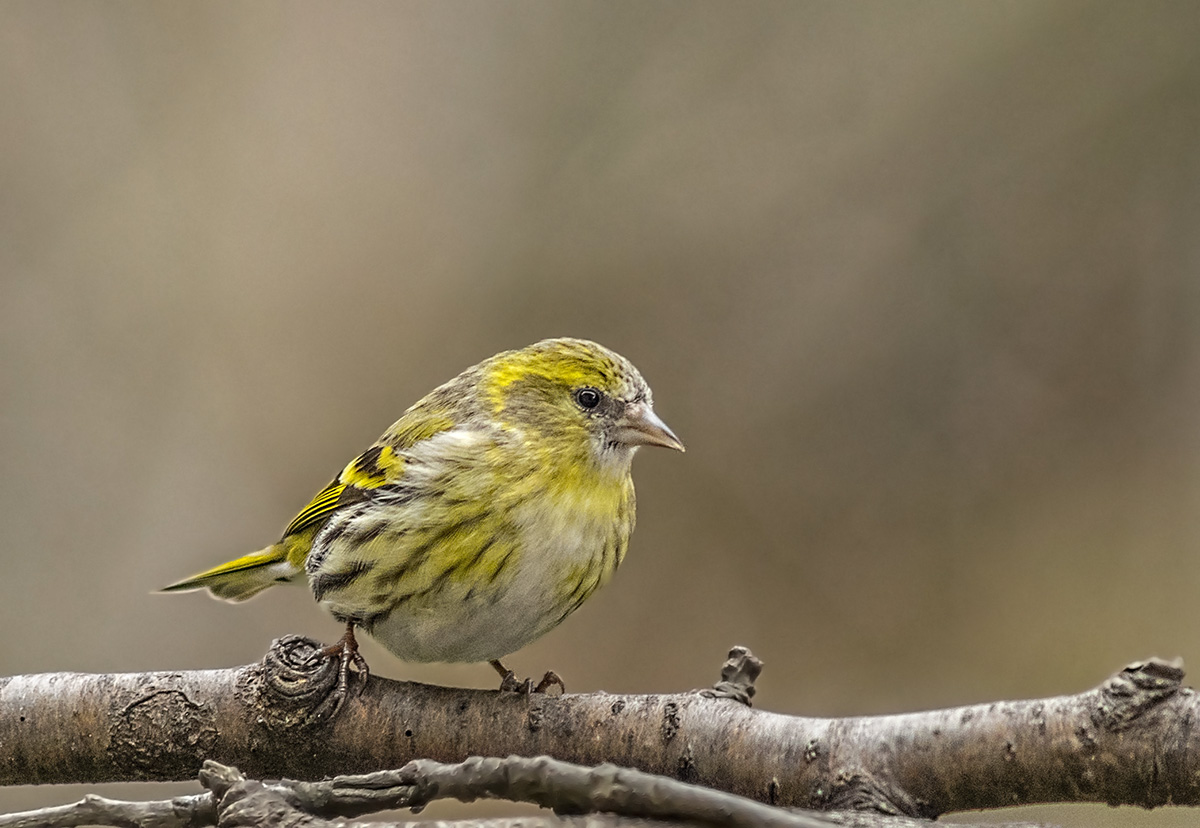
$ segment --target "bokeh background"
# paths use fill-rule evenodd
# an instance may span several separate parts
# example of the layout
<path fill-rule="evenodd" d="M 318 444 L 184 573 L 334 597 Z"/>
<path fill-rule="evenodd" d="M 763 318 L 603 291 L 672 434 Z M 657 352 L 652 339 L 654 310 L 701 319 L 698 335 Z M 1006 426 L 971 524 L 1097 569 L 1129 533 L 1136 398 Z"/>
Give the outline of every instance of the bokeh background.
<path fill-rule="evenodd" d="M 202 668 L 246 664 L 288 631 L 334 640 L 340 631 L 300 590 L 276 590 L 244 606 L 149 593 L 172 580 L 272 541 L 305 500 L 423 393 L 486 355 L 557 334 L 595 338 L 632 358 L 655 388 L 658 411 L 689 444 L 686 456 L 647 450 L 636 461 L 640 521 L 627 562 L 612 584 L 558 630 L 510 658 L 522 675 L 554 667 L 575 691 L 671 692 L 712 684 L 728 646 L 745 643 L 766 661 L 757 703 L 766 710 L 817 715 L 872 714 L 1083 691 L 1129 661 L 1154 654 L 1200 660 L 1200 5 L 1184 3 L 961 2 L 546 2 L 78 4 L 37 0 L 0 8 L 0 674 Z M 1050 818 L 1066 825 L 1195 825 L 1196 812 L 1067 807 L 1028 809 L 981 818 Z M 380 675 L 484 687 L 496 682 L 487 666 L 404 665 L 369 643 L 365 656 Z M 69 801 L 90 787 L 0 790 L 0 810 Z M 186 786 L 103 786 L 106 794 L 164 796 Z"/>

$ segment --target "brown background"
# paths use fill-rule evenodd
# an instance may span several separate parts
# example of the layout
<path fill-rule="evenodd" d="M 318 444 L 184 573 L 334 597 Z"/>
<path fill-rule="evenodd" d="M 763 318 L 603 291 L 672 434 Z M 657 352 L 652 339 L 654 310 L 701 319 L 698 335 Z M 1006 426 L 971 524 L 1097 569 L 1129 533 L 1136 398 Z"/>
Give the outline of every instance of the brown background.
<path fill-rule="evenodd" d="M 285 631 L 335 639 L 339 629 L 298 590 L 277 590 L 243 607 L 150 592 L 171 580 L 269 542 L 312 493 L 422 393 L 488 354 L 556 334 L 592 337 L 633 358 L 655 388 L 659 412 L 689 444 L 686 456 L 647 450 L 636 462 L 641 517 L 628 560 L 613 584 L 555 632 L 510 659 L 522 674 L 556 668 L 575 691 L 672 691 L 710 684 L 729 644 L 748 644 L 767 662 L 758 703 L 768 710 L 819 715 L 870 714 L 1084 690 L 1132 659 L 1155 654 L 1200 660 L 1200 7 L 1190 3 L 949 2 L 773 3 L 79 4 L 38 1 L 0 5 L 0 673 L 202 668 L 247 663 Z M 1021 810 L 1068 824 L 1194 825 L 1196 812 L 1096 808 Z M 491 687 L 489 668 L 404 665 L 370 644 L 365 655 L 381 675 Z M 71 800 L 81 788 L 0 791 L 0 810 Z M 165 795 L 182 787 L 104 787 L 110 795 Z"/>

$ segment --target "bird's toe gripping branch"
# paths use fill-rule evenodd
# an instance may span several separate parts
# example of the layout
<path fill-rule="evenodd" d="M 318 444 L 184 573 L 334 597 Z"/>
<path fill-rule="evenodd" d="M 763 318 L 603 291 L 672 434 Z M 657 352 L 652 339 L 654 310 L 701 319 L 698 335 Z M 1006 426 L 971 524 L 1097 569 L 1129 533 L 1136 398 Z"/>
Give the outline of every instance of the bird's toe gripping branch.
<path fill-rule="evenodd" d="M 365 661 L 358 652 L 352 631 L 328 648 L 309 638 L 289 635 L 274 641 L 262 664 L 264 683 L 263 690 L 271 708 L 291 723 L 299 713 L 303 719 L 310 721 L 323 720 L 336 714 L 351 694 L 350 665 L 354 665 L 359 676 L 358 687 L 364 686 L 369 675 Z"/>
<path fill-rule="evenodd" d="M 566 693 L 565 684 L 555 671 L 547 671 L 537 685 L 533 685 L 532 679 L 528 678 L 523 681 L 516 680 L 513 671 L 509 670 L 498 660 L 494 659 L 489 662 L 501 678 L 500 692 L 515 692 L 527 695 L 531 693 L 538 694 L 547 694 L 551 688 L 555 687 L 559 688 L 558 696 Z"/>

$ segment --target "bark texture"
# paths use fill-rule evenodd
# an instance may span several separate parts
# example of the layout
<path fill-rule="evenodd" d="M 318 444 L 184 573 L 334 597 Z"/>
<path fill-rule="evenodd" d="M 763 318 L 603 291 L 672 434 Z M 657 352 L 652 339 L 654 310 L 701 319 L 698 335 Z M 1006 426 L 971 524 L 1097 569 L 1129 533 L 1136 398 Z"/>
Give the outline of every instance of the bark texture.
<path fill-rule="evenodd" d="M 752 710 L 746 704 L 758 662 L 744 650 L 727 663 L 722 687 L 689 694 L 626 696 L 599 694 L 547 696 L 434 687 L 373 677 L 332 716 L 336 671 L 328 661 L 303 666 L 316 643 L 292 637 L 277 642 L 263 662 L 234 670 L 116 675 L 53 674 L 0 679 L 0 784 L 192 779 L 207 758 L 238 767 L 250 777 L 311 779 L 402 766 L 417 758 L 456 763 L 472 756 L 549 756 L 591 767 L 608 762 L 773 804 L 817 809 L 861 809 L 926 818 L 950 811 L 1042 802 L 1098 801 L 1133 805 L 1200 804 L 1200 739 L 1192 725 L 1198 712 L 1196 694 L 1182 685 L 1182 664 L 1155 660 L 1132 664 L 1092 691 L 1069 696 L 892 716 L 837 719 L 793 717 Z"/>
<path fill-rule="evenodd" d="M 90 796 L 75 804 L 0 817 L 0 828 L 79 828 L 86 825 L 110 825 L 125 828 L 195 828 L 214 824 L 221 828 L 287 828 L 380 824 L 346 823 L 346 819 L 395 808 L 419 809 L 436 798 L 454 798 L 467 802 L 486 797 L 535 803 L 554 810 L 555 814 L 511 819 L 392 823 L 413 828 L 455 828 L 524 826 L 618 828 L 645 825 L 662 827 L 675 826 L 718 825 L 734 828 L 917 828 L 934 824 L 930 821 L 863 812 L 818 813 L 793 811 L 661 777 L 608 765 L 588 768 L 548 758 L 509 757 L 505 759 L 477 758 L 450 765 L 420 759 L 400 769 L 314 782 L 283 781 L 270 783 L 247 779 L 236 769 L 207 761 L 199 776 L 208 793 L 158 802 L 123 802 Z"/>

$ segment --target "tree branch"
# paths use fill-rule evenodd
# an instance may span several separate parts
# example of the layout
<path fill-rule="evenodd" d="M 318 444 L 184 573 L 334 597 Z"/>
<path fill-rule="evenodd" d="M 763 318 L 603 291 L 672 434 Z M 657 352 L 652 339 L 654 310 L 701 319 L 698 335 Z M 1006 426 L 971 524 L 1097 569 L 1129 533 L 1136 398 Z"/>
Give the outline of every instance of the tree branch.
<path fill-rule="evenodd" d="M 547 755 L 586 766 L 612 763 L 773 804 L 819 809 L 862 809 L 927 818 L 949 811 L 1041 802 L 1099 801 L 1134 805 L 1200 804 L 1200 738 L 1191 726 L 1199 712 L 1195 692 L 1181 686 L 1182 664 L 1154 659 L 1125 668 L 1096 689 L 1077 695 L 884 717 L 829 719 L 791 717 L 752 710 L 732 699 L 749 699 L 755 661 L 746 651 L 735 657 L 723 689 L 676 695 L 616 696 L 601 693 L 552 697 L 434 687 L 374 677 L 332 717 L 329 700 L 337 672 L 327 660 L 303 666 L 316 643 L 293 637 L 277 642 L 263 662 L 234 670 L 116 675 L 53 674 L 0 679 L 0 784 L 193 779 L 205 758 L 240 767 L 251 777 L 316 777 L 402 766 L 417 757 L 456 763 L 470 756 Z"/>
<path fill-rule="evenodd" d="M 266 784 L 244 778 L 237 769 L 206 761 L 199 778 L 210 793 L 160 802 L 122 802 L 89 796 L 78 804 L 0 817 L 0 828 L 75 828 L 86 825 L 111 825 L 123 828 L 196 828 L 201 825 L 316 828 L 345 824 L 345 819 L 389 809 L 410 808 L 416 812 L 436 798 L 454 798 L 466 802 L 481 798 L 497 798 L 534 803 L 555 810 L 556 816 L 532 820 L 547 827 L 577 824 L 570 817 L 588 815 L 586 824 L 594 828 L 636 825 L 671 826 L 720 825 L 732 828 L 830 828 L 835 825 L 856 828 L 928 828 L 933 822 L 873 813 L 819 814 L 790 811 L 721 792 L 610 765 L 588 768 L 544 757 L 473 758 L 454 766 L 420 759 L 401 769 L 315 782 L 284 781 Z M 486 820 L 487 828 L 499 828 L 503 820 Z M 431 823 L 407 823 L 410 828 Z"/>
<path fill-rule="evenodd" d="M 217 824 L 217 811 L 215 802 L 210 792 L 166 800 L 135 802 L 113 800 L 95 795 L 87 795 L 77 803 L 0 816 L 0 828 L 78 828 L 82 826 L 117 826 L 121 828 L 198 828 Z"/>

